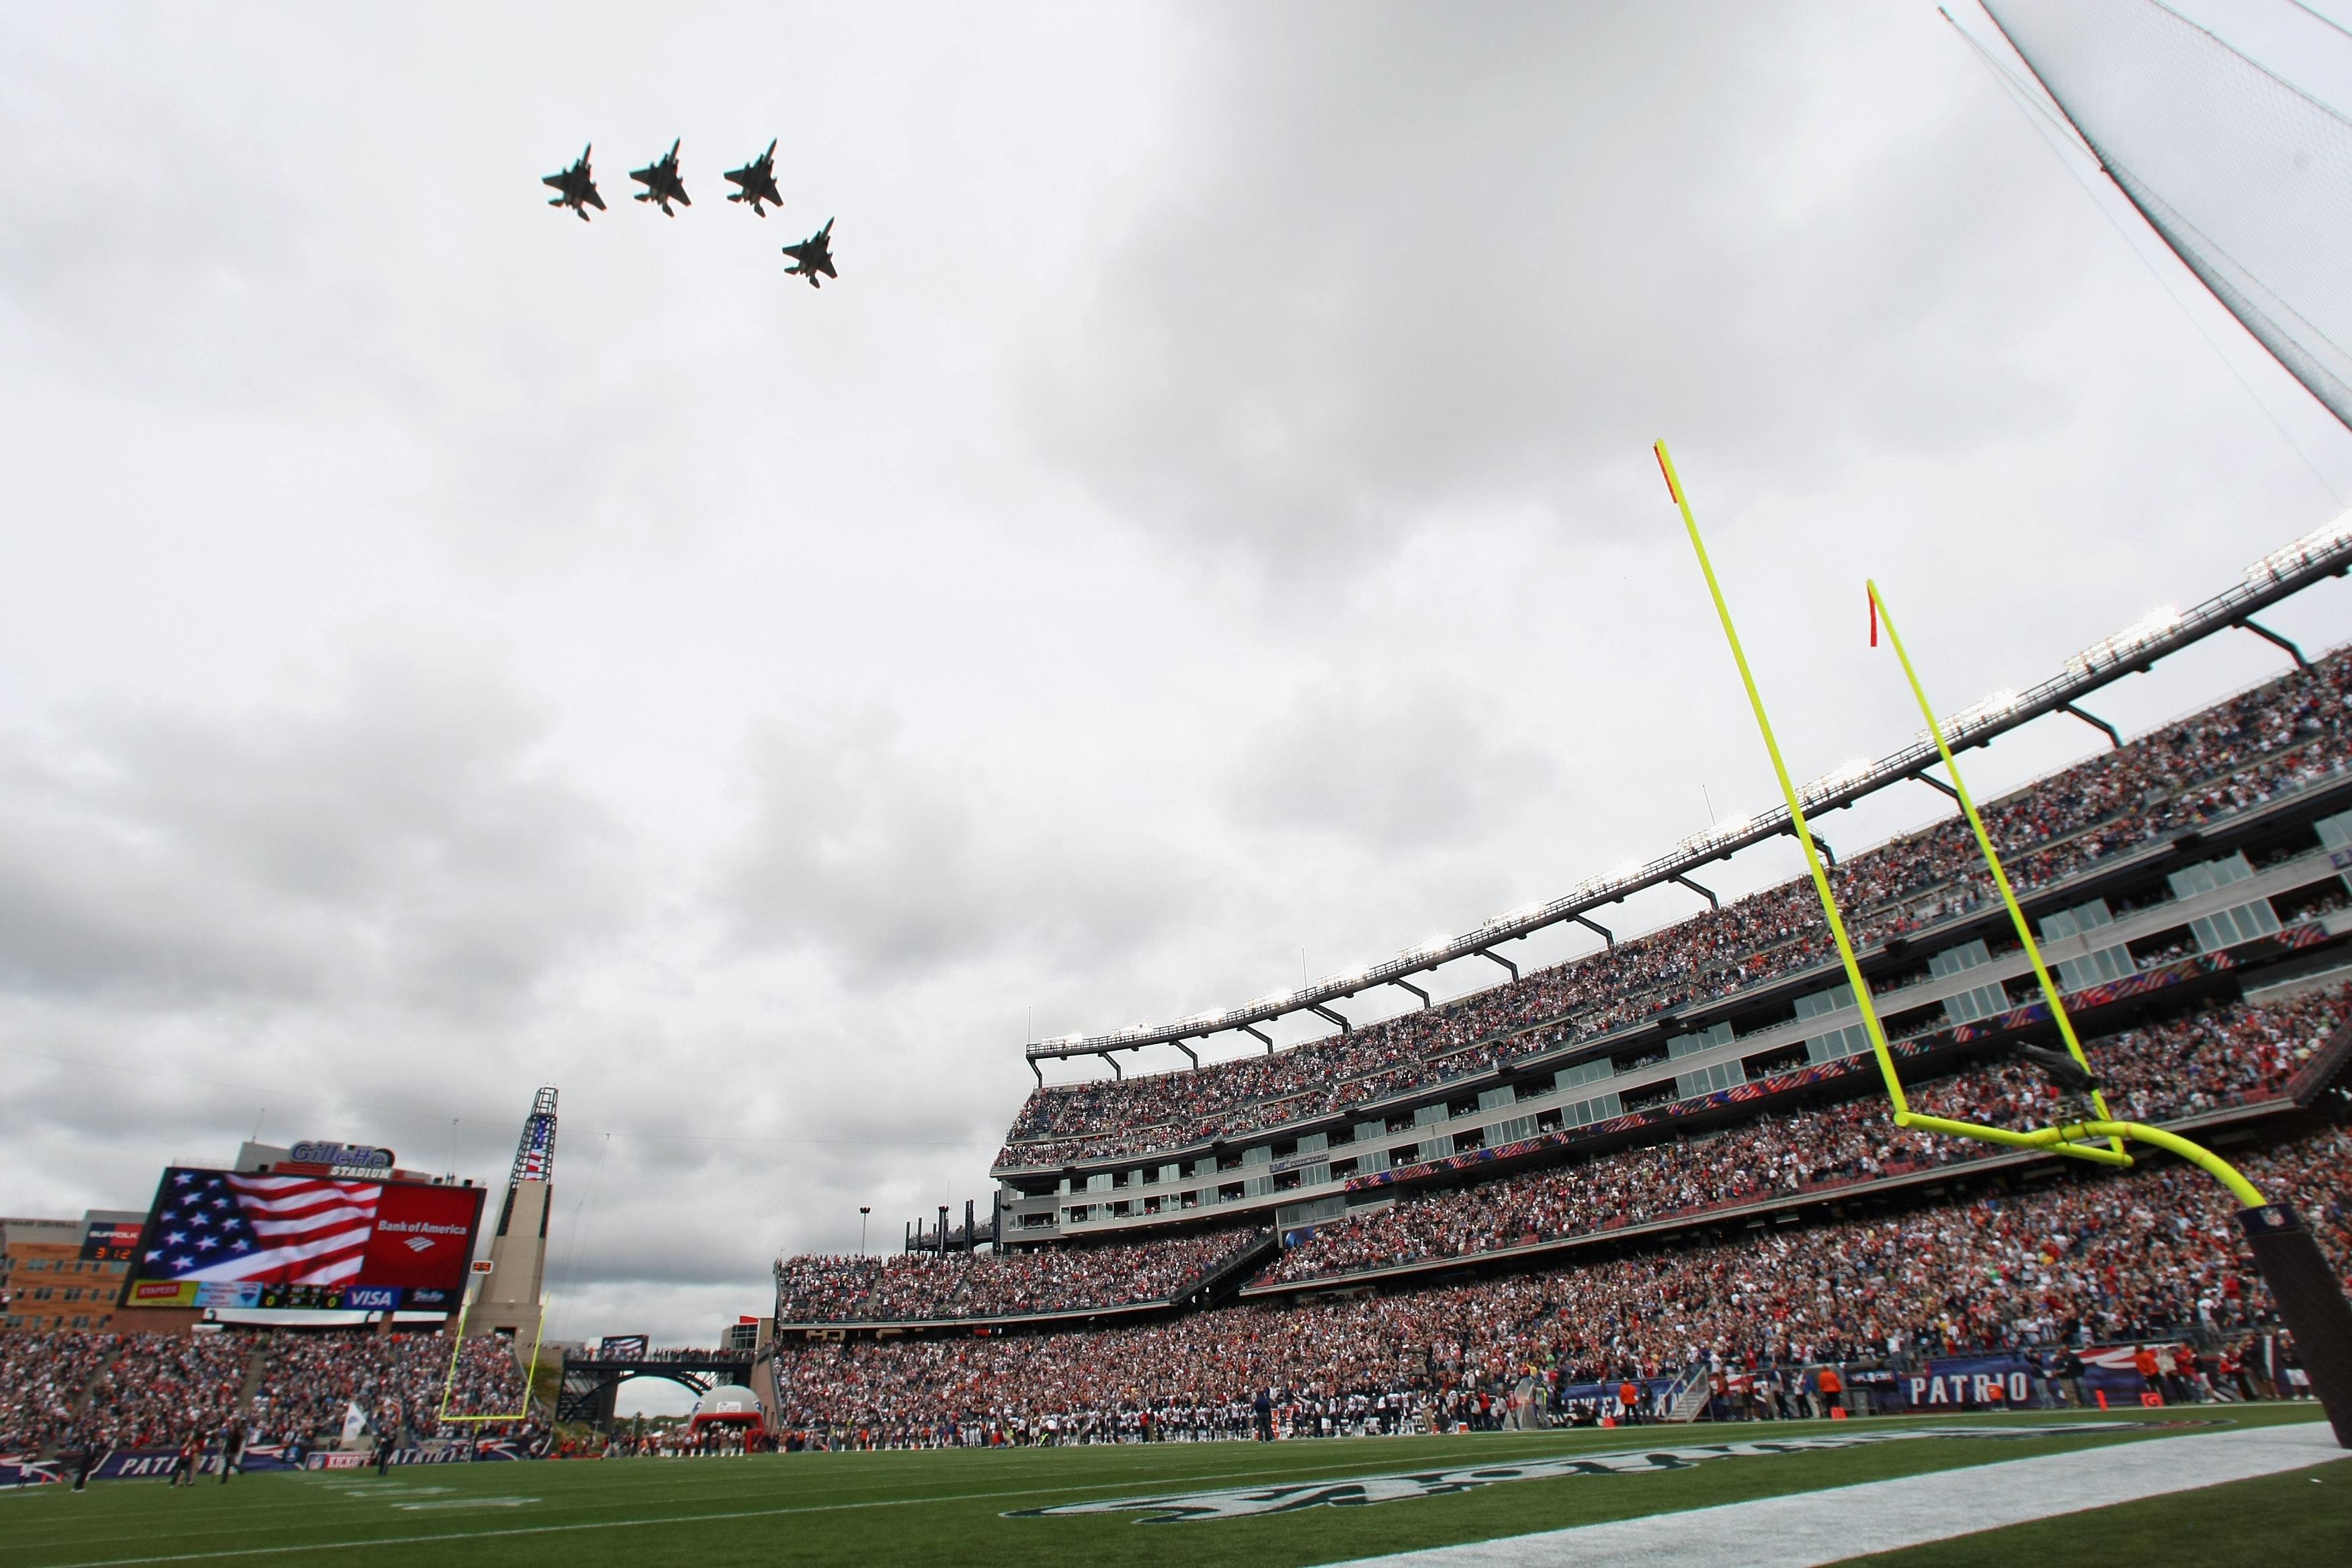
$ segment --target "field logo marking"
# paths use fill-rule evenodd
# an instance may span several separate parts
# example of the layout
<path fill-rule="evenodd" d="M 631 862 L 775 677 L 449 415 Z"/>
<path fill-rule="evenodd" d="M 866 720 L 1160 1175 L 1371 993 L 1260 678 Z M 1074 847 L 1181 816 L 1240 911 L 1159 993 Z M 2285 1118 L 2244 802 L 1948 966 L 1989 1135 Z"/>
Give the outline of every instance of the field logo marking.
<path fill-rule="evenodd" d="M 1030 1519 L 1130 1512 L 1140 1514 L 1139 1524 L 1255 1517 L 1327 1506 L 1348 1507 L 1451 1495 L 1490 1485 L 1513 1481 L 1638 1474 L 1683 1469 L 1717 1458 L 1840 1451 L 1906 1439 L 1941 1437 L 2004 1440 L 2070 1436 L 2108 1436 L 2148 1430 L 2158 1424 L 2137 1422 L 2084 1422 L 2006 1428 L 1937 1427 L 1777 1440 L 1749 1440 L 1666 1448 L 1633 1448 L 1484 1466 L 1468 1466 L 1327 1481 L 1080 1502 L 1008 1511 L 1003 1517 Z"/>
<path fill-rule="evenodd" d="M 539 1499 L 532 1497 L 509 1496 L 475 1497 L 430 1500 L 394 1502 L 390 1507 L 404 1511 L 441 1511 L 482 1508 L 513 1508 L 538 1502 Z"/>

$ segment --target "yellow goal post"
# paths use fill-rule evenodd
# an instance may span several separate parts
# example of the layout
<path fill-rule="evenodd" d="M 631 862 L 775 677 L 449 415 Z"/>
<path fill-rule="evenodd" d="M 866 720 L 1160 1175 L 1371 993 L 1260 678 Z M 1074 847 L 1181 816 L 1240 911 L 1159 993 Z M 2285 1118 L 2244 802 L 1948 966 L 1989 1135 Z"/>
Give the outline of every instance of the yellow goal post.
<path fill-rule="evenodd" d="M 2214 1176 L 2242 1205 L 2237 1221 L 2284 1325 L 2293 1335 L 2312 1384 L 2340 1446 L 2352 1449 L 2352 1306 L 2336 1270 L 2290 1205 L 2269 1202 L 2246 1176 L 2209 1149 L 2165 1129 L 2113 1119 L 2093 1083 L 2089 1116 L 2023 1132 L 1911 1112 L 1896 1066 L 1822 860 L 1771 728 L 1754 677 L 1666 444 L 1662 439 L 1653 448 L 1671 496 L 1680 513 L 1734 659 L 1891 1101 L 1895 1124 L 2113 1166 L 2133 1164 L 2125 1144 L 2134 1142 L 2168 1151 Z M 2032 931 L 1874 581 L 1869 585 L 1870 601 L 1894 647 L 1960 804 L 2018 933 L 2068 1053 L 2087 1078 L 2088 1064 Z"/>
<path fill-rule="evenodd" d="M 477 1282 L 461 1303 L 437 1421 L 446 1424 L 482 1423 L 530 1420 L 540 1350 L 542 1345 L 548 1300 L 543 1293 L 539 1301 L 538 1326 L 529 1360 L 524 1368 L 524 1386 L 521 1410 L 510 1413 L 453 1415 L 447 1408 L 455 1389 L 459 1357 L 465 1340 L 465 1328 L 475 1293 L 481 1288 Z"/>
<path fill-rule="evenodd" d="M 1719 583 L 1665 442 L 1659 440 L 1654 449 L 1672 498 L 1679 510 L 1753 713 L 1890 1099 L 1895 1125 L 2022 1148 L 2039 1149 L 2094 1163 L 2125 1166 L 2133 1163 L 2123 1140 L 2145 1142 L 2190 1160 L 2221 1179 L 2247 1207 L 2262 1207 L 2263 1197 L 2242 1175 L 2204 1148 L 2165 1130 L 2112 1120 L 2095 1090 L 2093 1117 L 2023 1132 L 1911 1112 L 1891 1050 L 1840 909 L 1831 880 L 1812 840 L 1800 796 L 1787 768 Z M 1923 711 L 1955 789 L 2025 947 L 2069 1053 L 2088 1071 L 2079 1042 L 2016 899 L 1929 705 L 1874 585 L 1870 591 Z"/>

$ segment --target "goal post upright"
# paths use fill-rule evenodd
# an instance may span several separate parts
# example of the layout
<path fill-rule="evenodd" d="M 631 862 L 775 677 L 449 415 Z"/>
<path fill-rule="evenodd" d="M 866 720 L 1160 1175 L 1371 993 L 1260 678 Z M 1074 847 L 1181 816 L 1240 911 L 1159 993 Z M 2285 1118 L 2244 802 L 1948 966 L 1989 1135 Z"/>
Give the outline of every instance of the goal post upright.
<path fill-rule="evenodd" d="M 2067 1052 L 2088 1074 L 2090 1066 L 2060 993 L 2045 964 L 2032 926 L 2022 910 L 1944 733 L 1944 728 L 1906 653 L 1892 614 L 1874 580 L 1866 580 L 1866 591 L 1878 624 L 1883 625 L 1948 775 L 1956 800 L 1972 832 L 2022 946 Z M 2215 1159 L 2221 1179 L 2249 1205 L 2260 1205 L 2260 1195 L 2234 1169 Z M 2094 1084 L 2089 1092 L 2095 1123 L 2114 1121 L 2102 1092 Z M 2110 1151 L 2124 1155 L 2122 1137 L 2111 1133 L 2106 1139 Z M 1897 1114 L 1897 1124 L 1906 1124 L 1905 1116 Z M 1948 1131 L 1968 1124 L 1955 1123 Z"/>
<path fill-rule="evenodd" d="M 542 1346 L 547 1298 L 543 1293 L 540 1300 L 540 1327 L 535 1334 L 530 1358 L 524 1369 L 524 1392 L 521 1410 L 511 1413 L 450 1415 L 447 1407 L 454 1392 L 459 1355 L 464 1343 L 464 1322 L 473 1301 L 470 1291 L 460 1310 L 448 1374 L 446 1380 L 438 1421 L 452 1424 L 527 1420 L 530 1417 L 540 1352 Z"/>
<path fill-rule="evenodd" d="M 1761 696 L 1665 442 L 1660 438 L 1653 448 L 1671 497 L 1679 510 L 1743 685 L 1790 816 L 1792 832 L 1804 856 L 1891 1100 L 1899 1116 L 1908 1113 L 1905 1092 L 1824 868 L 1809 828 L 1801 801 L 1770 726 Z"/>
<path fill-rule="evenodd" d="M 2341 1446 L 2352 1449 L 2352 1303 L 2309 1230 L 2289 1206 L 2270 1203 L 2244 1176 L 2211 1151 L 2168 1130 L 2108 1118 L 2104 1100 L 2093 1090 L 2095 1117 L 2023 1132 L 1912 1113 L 1826 871 L 1815 849 L 1800 798 L 1773 735 L 1762 699 L 1666 444 L 1659 439 L 1653 449 L 1693 548 L 1741 680 L 1894 1108 L 1895 1124 L 2015 1147 L 2034 1148 L 2102 1165 L 2130 1166 L 2125 1141 L 2139 1142 L 2176 1155 L 2215 1176 L 2242 1206 L 2237 1219 L 2287 1329 L 2293 1334 L 2315 1392 Z M 2087 1063 L 2030 930 L 1916 675 L 1887 620 L 1887 628 L 1971 827 L 2025 946 L 2071 1055 L 2087 1074 Z M 1885 620 L 1885 604 L 1872 584 L 1871 600 Z"/>

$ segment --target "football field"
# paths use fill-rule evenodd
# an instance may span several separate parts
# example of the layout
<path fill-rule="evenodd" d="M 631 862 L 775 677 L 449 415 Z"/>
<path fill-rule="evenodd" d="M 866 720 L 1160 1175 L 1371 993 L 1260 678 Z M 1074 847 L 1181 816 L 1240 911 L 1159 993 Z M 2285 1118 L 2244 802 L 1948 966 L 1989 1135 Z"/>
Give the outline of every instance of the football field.
<path fill-rule="evenodd" d="M 0 1568 L 188 1563 L 343 1563 L 364 1568 L 461 1564 L 997 1564 L 1031 1568 L 1124 1563 L 1307 1565 L 1411 1552 L 1411 1568 L 1586 1562 L 1800 1563 L 1861 1558 L 1909 1564 L 2013 1563 L 2054 1555 L 2284 1567 L 2352 1563 L 2352 1467 L 2308 1406 L 1938 1417 L 1402 1438 L 417 1467 L 393 1471 L 261 1475 L 173 1491 L 159 1482 L 95 1483 L 81 1495 L 55 1485 L 0 1494 Z"/>

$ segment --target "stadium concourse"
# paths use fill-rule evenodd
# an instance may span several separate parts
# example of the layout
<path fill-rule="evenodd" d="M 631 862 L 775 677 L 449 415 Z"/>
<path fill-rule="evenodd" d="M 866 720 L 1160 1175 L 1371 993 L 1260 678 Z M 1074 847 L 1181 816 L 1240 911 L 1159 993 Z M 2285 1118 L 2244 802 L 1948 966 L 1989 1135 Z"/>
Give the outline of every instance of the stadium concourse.
<path fill-rule="evenodd" d="M 2159 1157 L 2119 1174 L 1895 1126 L 1808 884 L 1794 881 L 1484 992 L 1292 1049 L 1189 1070 L 1036 1090 L 1001 1152 L 997 1254 L 780 1260 L 773 1396 L 794 1444 L 894 1447 L 1470 1429 L 1580 1420 L 1904 1410 L 1962 1364 L 2037 1406 L 2105 1396 L 2231 1401 L 2297 1395 L 2305 1381 L 2219 1186 Z M 2219 1142 L 2269 1196 L 2299 1207 L 2340 1274 L 2352 1265 L 2346 1070 L 2352 1058 L 2352 895 L 2338 860 L 2352 840 L 2352 661 L 2343 651 L 1994 801 L 1985 812 L 2116 1113 Z M 1948 821 L 1837 864 L 1868 981 L 1919 1112 L 2025 1128 L 2047 1123 L 2051 1090 L 2009 1053 L 2053 1027 L 1964 825 Z"/>

